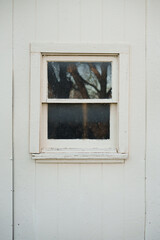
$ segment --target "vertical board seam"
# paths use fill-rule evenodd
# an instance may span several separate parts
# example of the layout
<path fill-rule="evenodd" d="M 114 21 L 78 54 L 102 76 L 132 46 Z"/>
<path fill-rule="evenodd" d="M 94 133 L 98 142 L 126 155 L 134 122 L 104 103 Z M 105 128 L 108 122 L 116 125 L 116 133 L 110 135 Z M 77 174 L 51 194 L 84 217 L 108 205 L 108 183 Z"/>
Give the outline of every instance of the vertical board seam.
<path fill-rule="evenodd" d="M 146 213 L 147 209 L 146 196 L 147 195 L 146 190 L 146 182 L 147 178 L 146 174 L 147 176 L 146 169 L 147 171 L 146 163 L 147 165 L 146 161 L 147 157 L 146 159 L 147 149 L 147 8 L 148 10 L 147 5 L 148 7 L 147 2 L 147 0 L 145 0 L 145 145 L 144 162 L 144 177 L 145 175 L 144 184 L 144 240 L 146 239 Z"/>
<path fill-rule="evenodd" d="M 12 0 L 12 37 L 11 35 L 12 39 L 12 84 L 11 82 L 12 86 L 12 165 L 11 170 L 12 174 L 11 178 L 12 177 L 11 181 L 12 187 L 12 199 L 11 197 L 12 211 L 12 240 L 14 240 L 14 187 L 15 189 L 14 182 L 14 0 Z"/>

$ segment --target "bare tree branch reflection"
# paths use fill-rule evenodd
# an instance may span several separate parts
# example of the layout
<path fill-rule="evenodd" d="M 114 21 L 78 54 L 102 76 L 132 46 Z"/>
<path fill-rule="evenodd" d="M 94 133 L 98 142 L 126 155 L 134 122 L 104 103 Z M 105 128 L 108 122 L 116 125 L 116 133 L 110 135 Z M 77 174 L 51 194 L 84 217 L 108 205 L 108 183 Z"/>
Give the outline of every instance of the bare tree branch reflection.
<path fill-rule="evenodd" d="M 67 62 L 48 62 L 48 98 L 82 98 L 86 99 L 91 98 L 111 98 L 112 94 L 111 77 L 111 70 L 109 74 L 108 71 L 109 67 L 111 68 L 111 62 L 95 63 L 89 63 Z M 108 82 L 107 78 L 110 78 L 110 82 Z"/>

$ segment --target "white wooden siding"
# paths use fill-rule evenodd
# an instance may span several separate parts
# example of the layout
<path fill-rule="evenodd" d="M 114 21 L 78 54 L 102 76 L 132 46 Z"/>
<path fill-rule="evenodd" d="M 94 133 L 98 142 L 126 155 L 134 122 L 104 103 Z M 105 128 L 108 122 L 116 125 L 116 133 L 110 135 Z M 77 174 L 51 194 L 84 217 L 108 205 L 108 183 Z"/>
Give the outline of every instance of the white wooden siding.
<path fill-rule="evenodd" d="M 160 176 L 159 172 L 160 166 L 160 113 L 160 73 L 159 69 L 160 59 L 160 30 L 159 26 L 160 20 L 160 16 L 159 12 L 160 8 L 160 1 L 156 0 L 149 0 L 147 4 L 146 15 L 147 13 L 147 27 L 146 32 L 147 50 L 146 55 L 147 91 L 147 99 L 146 97 L 147 105 L 147 138 L 146 147 L 147 151 L 146 156 L 147 156 L 146 167 L 146 211 L 147 215 L 146 220 L 146 239 L 150 239 L 159 240 L 160 238 Z"/>
<path fill-rule="evenodd" d="M 123 0 L 117 1 L 82 0 L 58 1 L 21 1 L 15 0 L 15 45 L 15 86 L 16 90 L 15 97 L 15 160 L 17 167 L 15 174 L 17 189 L 17 195 L 15 195 L 16 222 L 15 231 L 17 240 L 24 239 L 34 239 L 35 237 L 40 240 L 50 240 L 54 238 L 59 240 L 70 239 L 94 239 L 111 239 L 115 240 L 120 239 L 143 239 L 144 235 L 144 170 L 145 114 L 144 110 L 145 92 L 145 18 L 145 1 L 139 1 Z M 28 149 L 28 143 L 25 142 L 28 135 L 28 112 L 29 108 L 28 104 L 29 98 L 29 54 L 28 49 L 29 43 L 34 41 L 43 42 L 76 43 L 128 43 L 131 47 L 131 69 L 130 108 L 129 112 L 130 118 L 129 128 L 130 140 L 129 151 L 130 149 L 130 156 L 125 165 L 121 164 L 115 165 L 85 165 L 81 164 L 73 165 L 40 164 L 35 162 L 29 158 Z M 24 118 L 19 119 L 21 110 Z M 34 214 L 34 206 L 36 206 L 35 216 Z M 21 128 L 22 120 L 23 119 L 23 129 Z M 34 176 L 36 176 L 36 182 L 34 182 Z M 37 192 L 34 199 L 34 191 Z M 20 141 L 23 137 L 24 142 Z"/>
<path fill-rule="evenodd" d="M 29 42 L 35 40 L 35 1 L 31 0 L 25 1 L 14 0 L 14 7 L 13 11 L 14 19 L 14 39 L 13 37 L 14 45 L 14 152 L 15 172 L 14 170 L 15 178 L 15 197 L 14 208 L 15 206 L 14 227 L 15 228 L 14 235 L 16 240 L 35 240 L 35 172 L 35 162 L 31 160 L 29 153 L 29 133 L 28 129 L 29 123 L 29 86 L 30 70 L 29 66 L 30 60 L 30 53 L 29 55 L 30 47 Z"/>
<path fill-rule="evenodd" d="M 49 240 L 53 239 L 62 240 L 86 240 L 90 239 L 95 240 L 140 240 L 144 239 L 146 232 L 146 240 L 160 240 L 160 196 L 159 157 L 160 153 L 159 136 L 159 118 L 160 85 L 159 62 L 160 55 L 159 46 L 160 32 L 159 27 L 160 19 L 159 14 L 160 0 L 48 0 L 7 0 L 3 0 L 0 7 L 1 29 L 1 54 L 0 58 L 1 80 L 1 134 L 1 160 L 0 177 L 1 183 L 0 226 L 0 237 L 4 240 L 11 240 L 11 164 L 9 159 L 12 155 L 11 141 L 12 137 L 12 89 L 12 66 L 14 79 L 14 119 L 13 123 L 14 135 L 14 169 L 15 199 L 14 203 L 15 211 L 14 221 L 15 225 L 14 240 Z M 30 42 L 38 42 L 65 43 L 82 43 L 86 44 L 95 43 L 120 43 L 129 44 L 131 49 L 130 56 L 130 80 L 129 103 L 129 159 L 123 164 L 66 164 L 36 163 L 29 153 L 29 116 Z M 13 42 L 13 65 L 11 61 L 11 38 Z M 148 217 L 145 220 L 145 209 Z M 145 176 L 147 180 L 145 187 Z"/>
<path fill-rule="evenodd" d="M 12 175 L 12 1 L 10 0 L 7 1 L 3 0 L 0 3 L 0 48 L 0 93 L 0 238 L 6 240 L 10 240 L 12 236 Z"/>

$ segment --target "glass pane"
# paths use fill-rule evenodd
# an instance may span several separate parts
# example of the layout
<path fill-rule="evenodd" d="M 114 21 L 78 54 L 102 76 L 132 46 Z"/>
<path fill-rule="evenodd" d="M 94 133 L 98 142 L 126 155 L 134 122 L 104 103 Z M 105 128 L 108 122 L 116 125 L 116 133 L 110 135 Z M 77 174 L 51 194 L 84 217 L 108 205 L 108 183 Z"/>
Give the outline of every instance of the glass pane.
<path fill-rule="evenodd" d="M 48 62 L 48 98 L 59 98 L 92 99 L 103 99 L 101 98 L 107 99 L 112 97 L 112 67 L 111 62 Z"/>
<path fill-rule="evenodd" d="M 48 139 L 110 139 L 110 104 L 48 104 Z"/>

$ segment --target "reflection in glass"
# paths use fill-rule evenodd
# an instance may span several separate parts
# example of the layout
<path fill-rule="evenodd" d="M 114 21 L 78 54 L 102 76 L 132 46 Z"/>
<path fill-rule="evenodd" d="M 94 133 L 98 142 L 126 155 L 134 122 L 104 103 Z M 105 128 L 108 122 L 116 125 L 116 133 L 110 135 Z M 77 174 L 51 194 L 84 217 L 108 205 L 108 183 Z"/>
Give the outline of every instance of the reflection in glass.
<path fill-rule="evenodd" d="M 112 67 L 111 62 L 54 62 L 48 62 L 48 98 L 66 98 L 85 99 L 112 98 Z"/>
<path fill-rule="evenodd" d="M 110 104 L 48 104 L 48 139 L 110 139 Z"/>

